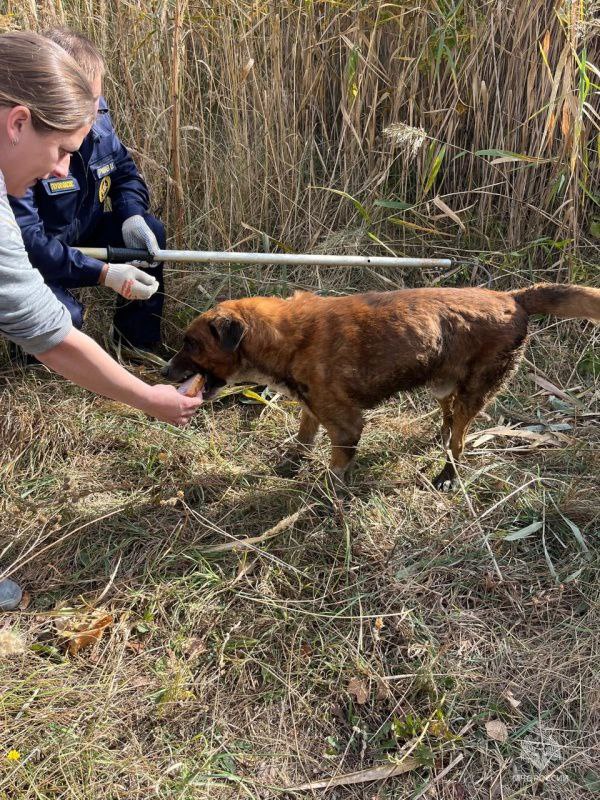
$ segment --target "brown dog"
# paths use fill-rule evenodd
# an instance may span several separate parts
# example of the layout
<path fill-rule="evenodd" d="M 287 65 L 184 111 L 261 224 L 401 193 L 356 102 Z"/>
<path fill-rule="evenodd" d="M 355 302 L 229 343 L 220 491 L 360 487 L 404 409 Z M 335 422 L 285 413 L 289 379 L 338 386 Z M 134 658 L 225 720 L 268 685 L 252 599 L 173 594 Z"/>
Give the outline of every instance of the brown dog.
<path fill-rule="evenodd" d="M 326 430 L 332 443 L 331 470 L 341 478 L 355 453 L 364 424 L 362 413 L 397 392 L 427 385 L 441 405 L 443 446 L 450 449 L 455 463 L 460 459 L 468 426 L 518 364 L 526 340 L 529 315 L 552 314 L 562 318 L 574 317 L 600 321 L 600 289 L 561 285 L 543 284 L 507 293 L 473 288 L 455 289 L 426 288 L 328 298 L 300 292 L 287 300 L 271 297 L 257 297 L 226 301 L 196 318 L 186 331 L 183 346 L 166 367 L 163 374 L 176 382 L 197 371 L 206 377 L 205 395 L 210 397 L 222 385 L 249 382 L 269 385 L 302 403 L 303 410 L 297 440 L 301 450 L 311 445 L 321 424 Z M 451 488 L 457 475 L 450 458 L 434 481 L 436 488 Z"/>

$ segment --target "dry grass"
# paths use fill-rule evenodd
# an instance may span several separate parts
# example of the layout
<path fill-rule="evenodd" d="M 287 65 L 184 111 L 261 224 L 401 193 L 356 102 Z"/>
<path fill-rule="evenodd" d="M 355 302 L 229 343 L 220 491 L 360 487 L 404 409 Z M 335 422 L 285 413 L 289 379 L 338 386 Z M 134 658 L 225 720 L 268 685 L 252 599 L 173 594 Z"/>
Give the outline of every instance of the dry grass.
<path fill-rule="evenodd" d="M 342 511 L 333 513 L 323 485 L 326 447 L 319 448 L 296 482 L 277 478 L 270 466 L 297 424 L 298 410 L 292 404 L 246 405 L 237 396 L 206 406 L 186 432 L 173 429 L 68 385 L 43 370 L 15 371 L 3 351 L 0 366 L 0 567 L 32 593 L 30 606 L 0 621 L 1 800 L 104 800 L 277 798 L 299 783 L 416 756 L 419 768 L 382 784 L 331 789 L 327 797 L 391 800 L 542 797 L 571 800 L 597 796 L 600 787 L 598 658 L 599 332 L 587 324 L 549 321 L 538 324 L 527 355 L 537 372 L 576 398 L 566 406 L 533 383 L 526 364 L 475 430 L 515 426 L 513 434 L 474 442 L 462 471 L 464 491 L 449 497 L 428 491 L 419 471 L 432 476 L 440 459 L 437 411 L 425 395 L 395 399 L 370 413 L 353 480 L 353 490 Z M 108 94 L 125 141 L 133 146 L 153 189 L 154 203 L 169 218 L 171 239 L 185 246 L 316 249 L 329 252 L 394 251 L 459 257 L 449 274 L 344 270 L 170 269 L 167 340 L 175 345 L 180 327 L 219 296 L 290 292 L 295 286 L 334 292 L 420 283 L 509 285 L 564 275 L 597 284 L 597 257 L 591 237 L 598 172 L 593 115 L 598 43 L 592 3 L 359 2 L 178 2 L 181 48 L 173 51 L 174 2 L 0 2 L 5 26 L 67 22 L 91 32 L 109 57 Z M 56 627 L 57 608 L 103 609 L 115 619 L 97 645 L 70 656 Z M 264 533 L 298 509 L 299 521 L 246 551 L 206 552 L 213 545 Z M 99 339 L 107 328 L 111 300 L 95 299 L 88 323 Z M 172 182 L 171 137 L 175 127 L 183 195 Z M 494 719 L 507 725 L 507 742 L 490 740 L 484 724 Z M 437 194 L 461 217 L 464 232 L 431 201 Z M 173 66 L 180 70 L 179 112 L 173 113 Z M 490 163 L 507 151 L 542 160 Z M 536 522 L 543 526 L 515 542 L 504 538 Z M 414 152 L 415 134 L 401 125 L 424 129 L 428 139 Z"/>
<path fill-rule="evenodd" d="M 503 423 L 518 426 L 514 435 L 480 443 L 464 464 L 465 493 L 447 497 L 424 489 L 418 473 L 432 474 L 440 459 L 437 415 L 427 397 L 401 398 L 372 411 L 353 478 L 353 492 L 342 513 L 332 513 L 321 487 L 327 448 L 320 448 L 297 482 L 276 478 L 270 466 L 297 422 L 297 408 L 280 400 L 272 407 L 243 404 L 236 397 L 207 406 L 189 431 L 177 431 L 70 387 L 41 370 L 4 371 L 0 415 L 3 441 L 0 539 L 4 567 L 32 593 L 31 606 L 2 620 L 20 638 L 20 647 L 0 661 L 4 731 L 0 768 L 0 798 L 275 798 L 294 784 L 397 760 L 411 745 L 421 767 L 384 784 L 331 790 L 329 797 L 411 799 L 459 754 L 464 759 L 425 796 L 443 798 L 593 797 L 598 789 L 598 474 L 600 385 L 591 373 L 599 335 L 589 327 L 565 322 L 535 333 L 528 355 L 556 383 L 580 399 L 585 413 L 564 407 L 534 387 L 524 367 L 499 401 L 515 418 L 493 407 L 478 421 L 477 434 Z M 98 645 L 69 657 L 54 624 L 57 607 L 100 607 L 115 620 Z M 246 552 L 204 553 L 209 546 L 263 533 L 297 509 L 304 509 L 296 524 Z M 520 416 L 572 427 L 539 441 L 522 440 Z M 503 720 L 510 736 L 504 744 L 487 738 L 485 722 Z M 539 520 L 545 526 L 522 540 L 504 541 L 506 535 Z M 360 705 L 348 689 L 357 686 L 368 695 Z M 573 533 L 572 524 L 588 544 L 588 556 Z M 5 758 L 11 748 L 22 754 L 17 762 Z"/>

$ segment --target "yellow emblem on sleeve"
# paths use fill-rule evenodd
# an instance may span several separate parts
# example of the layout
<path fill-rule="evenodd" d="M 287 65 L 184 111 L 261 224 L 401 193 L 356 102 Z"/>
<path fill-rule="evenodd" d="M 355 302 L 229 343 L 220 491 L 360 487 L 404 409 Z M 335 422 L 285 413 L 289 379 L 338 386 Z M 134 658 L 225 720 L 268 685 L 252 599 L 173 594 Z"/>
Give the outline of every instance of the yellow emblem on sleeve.
<path fill-rule="evenodd" d="M 99 202 L 103 203 L 107 195 L 111 185 L 111 180 L 109 176 L 105 176 L 100 182 L 98 194 Z"/>

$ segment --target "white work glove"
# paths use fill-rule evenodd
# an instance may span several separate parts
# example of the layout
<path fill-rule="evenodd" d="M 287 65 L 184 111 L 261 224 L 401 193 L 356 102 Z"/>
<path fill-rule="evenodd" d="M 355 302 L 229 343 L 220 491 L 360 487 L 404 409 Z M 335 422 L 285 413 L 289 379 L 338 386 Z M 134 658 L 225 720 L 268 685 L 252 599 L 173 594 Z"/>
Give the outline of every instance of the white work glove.
<path fill-rule="evenodd" d="M 108 264 L 108 269 L 104 278 L 104 285 L 109 287 L 128 300 L 147 300 L 159 289 L 159 283 L 155 278 L 145 272 L 130 264 Z"/>
<path fill-rule="evenodd" d="M 156 236 L 141 215 L 135 215 L 125 220 L 122 225 L 122 237 L 126 247 L 131 248 L 144 249 L 153 254 L 157 254 L 160 249 Z M 135 261 L 134 264 L 139 264 L 151 268 L 155 264 L 142 261 Z"/>

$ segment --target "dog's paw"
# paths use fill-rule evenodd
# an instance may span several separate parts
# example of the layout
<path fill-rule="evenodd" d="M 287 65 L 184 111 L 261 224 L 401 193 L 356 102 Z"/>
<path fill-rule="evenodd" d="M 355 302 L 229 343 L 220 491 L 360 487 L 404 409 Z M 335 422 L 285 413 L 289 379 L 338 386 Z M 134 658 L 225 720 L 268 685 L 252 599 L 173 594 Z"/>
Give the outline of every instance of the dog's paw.
<path fill-rule="evenodd" d="M 338 484 L 333 487 L 327 479 L 323 485 L 313 487 L 312 496 L 318 500 L 317 509 L 317 515 L 324 517 L 334 517 L 341 519 L 345 516 L 352 494 L 347 486 Z"/>
<path fill-rule="evenodd" d="M 460 484 L 457 478 L 453 478 L 451 479 L 447 479 L 443 481 L 438 481 L 436 478 L 433 482 L 434 488 L 444 493 L 451 493 L 459 489 Z"/>
<path fill-rule="evenodd" d="M 331 470 L 327 470 L 324 477 L 323 486 L 323 491 L 325 495 L 334 501 L 342 501 L 351 497 L 353 493 L 346 480 L 348 473 L 341 475 Z"/>
<path fill-rule="evenodd" d="M 432 484 L 435 489 L 442 492 L 449 493 L 455 491 L 459 488 L 459 481 L 453 466 L 447 464 L 437 476 L 433 479 Z"/>
<path fill-rule="evenodd" d="M 275 474 L 284 478 L 291 478 L 296 477 L 302 466 L 302 458 L 297 454 L 293 453 L 291 454 L 285 455 L 275 464 L 274 469 Z"/>

